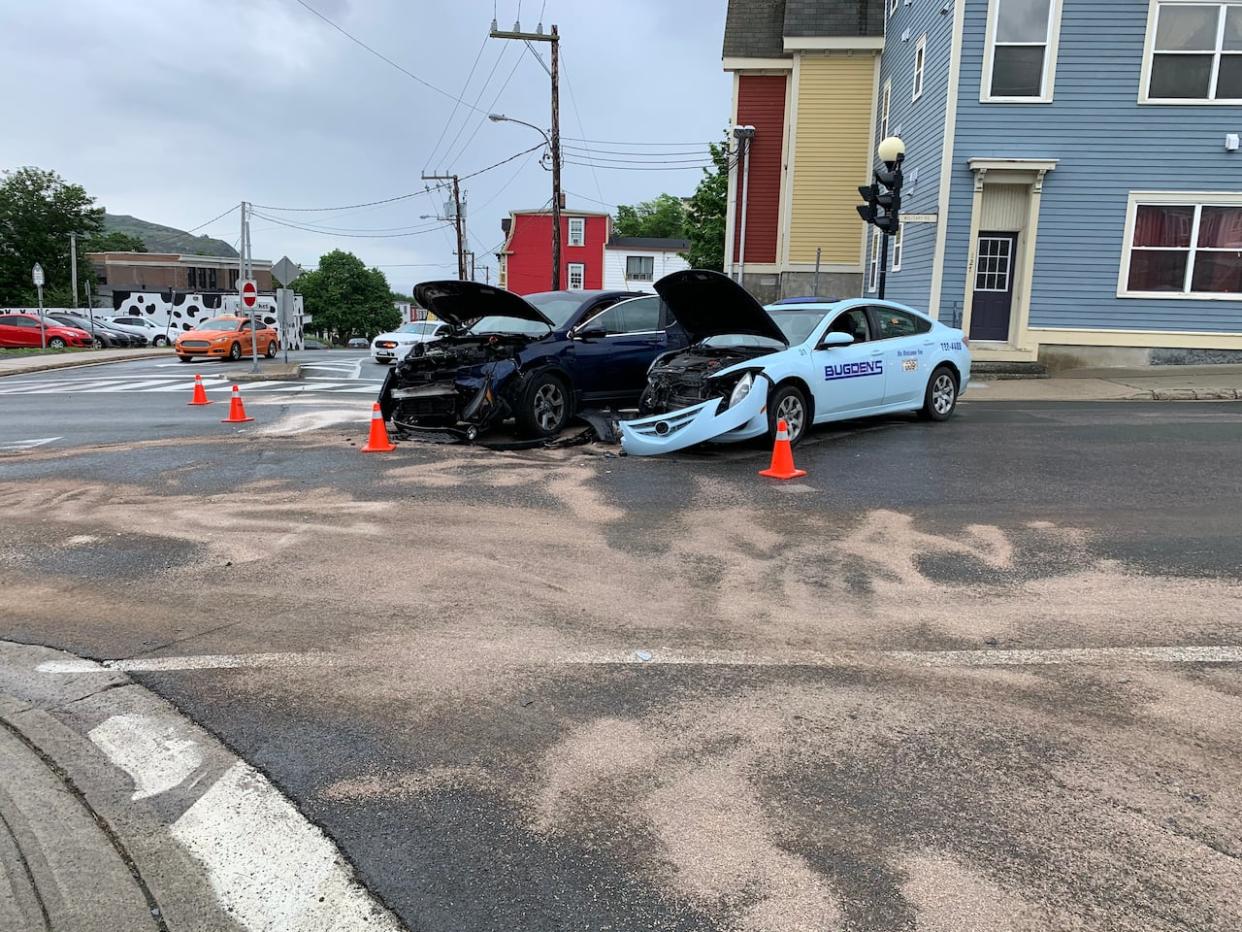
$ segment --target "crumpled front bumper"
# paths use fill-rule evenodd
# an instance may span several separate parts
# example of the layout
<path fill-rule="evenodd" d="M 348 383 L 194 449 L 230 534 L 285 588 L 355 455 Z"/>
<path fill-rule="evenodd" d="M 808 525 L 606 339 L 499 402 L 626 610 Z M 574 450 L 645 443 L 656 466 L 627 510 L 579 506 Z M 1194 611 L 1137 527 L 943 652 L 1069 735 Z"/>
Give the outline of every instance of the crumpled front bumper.
<path fill-rule="evenodd" d="M 725 399 L 714 399 L 678 411 L 620 422 L 621 446 L 626 453 L 632 455 L 654 455 L 677 451 L 708 441 L 739 442 L 763 435 L 768 429 L 766 407 L 771 384 L 761 373 L 747 397 L 736 406 L 722 410 Z"/>

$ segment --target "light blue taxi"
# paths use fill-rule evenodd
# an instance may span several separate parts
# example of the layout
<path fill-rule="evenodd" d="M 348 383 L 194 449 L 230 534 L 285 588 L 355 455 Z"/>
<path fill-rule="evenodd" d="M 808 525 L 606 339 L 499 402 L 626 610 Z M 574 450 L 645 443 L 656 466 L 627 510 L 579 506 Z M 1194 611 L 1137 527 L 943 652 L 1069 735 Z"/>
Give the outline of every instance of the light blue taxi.
<path fill-rule="evenodd" d="M 735 442 L 775 435 L 777 420 L 785 420 L 795 444 L 812 425 L 859 417 L 917 411 L 932 421 L 950 418 L 969 382 L 971 358 L 965 334 L 904 305 L 868 298 L 842 300 L 794 299 L 763 306 L 729 277 L 711 271 L 687 270 L 666 277 L 654 286 L 690 339 L 689 347 L 659 356 L 651 366 L 638 417 L 619 424 L 623 449 L 634 456 L 672 452 L 706 442 Z"/>

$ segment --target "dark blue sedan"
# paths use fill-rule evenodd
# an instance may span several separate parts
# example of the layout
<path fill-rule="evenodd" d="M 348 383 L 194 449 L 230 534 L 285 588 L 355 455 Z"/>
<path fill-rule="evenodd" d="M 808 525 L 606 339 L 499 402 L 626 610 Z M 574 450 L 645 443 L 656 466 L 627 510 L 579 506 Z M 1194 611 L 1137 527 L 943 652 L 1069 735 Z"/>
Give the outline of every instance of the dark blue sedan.
<path fill-rule="evenodd" d="M 559 291 L 523 296 L 476 282 L 442 281 L 421 284 L 414 290 L 416 301 L 450 328 L 441 339 L 415 345 L 387 376 L 380 394 L 382 413 L 398 428 L 442 431 L 469 440 L 488 427 L 512 416 L 523 434 L 536 438 L 554 437 L 583 408 L 635 406 L 647 382 L 647 371 L 657 355 L 686 346 L 686 339 L 658 296 L 616 291 Z"/>

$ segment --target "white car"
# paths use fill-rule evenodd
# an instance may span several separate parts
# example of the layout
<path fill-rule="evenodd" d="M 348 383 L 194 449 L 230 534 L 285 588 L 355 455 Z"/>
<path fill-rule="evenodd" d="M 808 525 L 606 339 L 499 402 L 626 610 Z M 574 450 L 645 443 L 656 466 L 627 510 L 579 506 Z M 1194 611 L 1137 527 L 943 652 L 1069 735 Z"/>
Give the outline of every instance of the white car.
<path fill-rule="evenodd" d="M 152 347 L 156 347 L 170 345 L 172 341 L 165 329 L 158 326 L 151 320 L 137 316 L 116 316 L 103 319 L 116 328 L 128 333 L 144 337 Z"/>
<path fill-rule="evenodd" d="M 374 362 L 378 364 L 391 364 L 405 357 L 415 344 L 433 341 L 439 337 L 448 325 L 442 321 L 420 321 L 403 325 L 395 331 L 381 334 L 374 338 L 371 344 L 371 352 Z"/>

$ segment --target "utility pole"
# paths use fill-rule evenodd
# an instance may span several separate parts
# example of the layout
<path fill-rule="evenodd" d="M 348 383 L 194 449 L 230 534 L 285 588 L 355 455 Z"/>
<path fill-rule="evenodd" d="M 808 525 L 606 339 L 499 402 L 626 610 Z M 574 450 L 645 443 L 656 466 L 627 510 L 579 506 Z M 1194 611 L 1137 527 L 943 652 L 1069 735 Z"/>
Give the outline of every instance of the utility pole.
<path fill-rule="evenodd" d="M 76 233 L 70 233 L 71 257 L 71 284 L 73 295 L 73 306 L 75 309 L 79 307 L 78 298 L 77 263 L 76 242 Z"/>
<path fill-rule="evenodd" d="M 465 233 L 461 194 L 458 175 L 429 175 L 423 172 L 421 179 L 427 181 L 450 181 L 454 205 L 453 211 L 455 223 L 457 248 L 456 252 L 458 268 L 458 279 L 464 281 L 467 277 L 467 272 L 465 246 Z"/>
<path fill-rule="evenodd" d="M 744 278 L 746 258 L 745 250 L 746 246 L 749 171 L 750 165 L 750 146 L 756 131 L 754 126 L 740 126 L 734 128 L 734 135 L 739 141 L 741 149 L 740 159 L 744 161 L 742 187 L 740 218 L 740 240 L 739 244 L 740 262 L 738 278 L 738 283 L 744 287 Z"/>
<path fill-rule="evenodd" d="M 562 168 L 559 117 L 559 34 L 557 25 L 552 25 L 549 34 L 543 33 L 541 22 L 534 33 L 522 32 L 517 21 L 512 31 L 500 31 L 494 19 L 489 37 L 522 41 L 528 44 L 532 42 L 546 42 L 551 44 L 551 63 L 549 71 L 551 82 L 551 138 L 550 143 L 552 162 L 552 269 L 551 290 L 556 291 L 561 289 L 561 264 L 562 244 L 561 213 L 563 206 L 561 179 Z"/>

